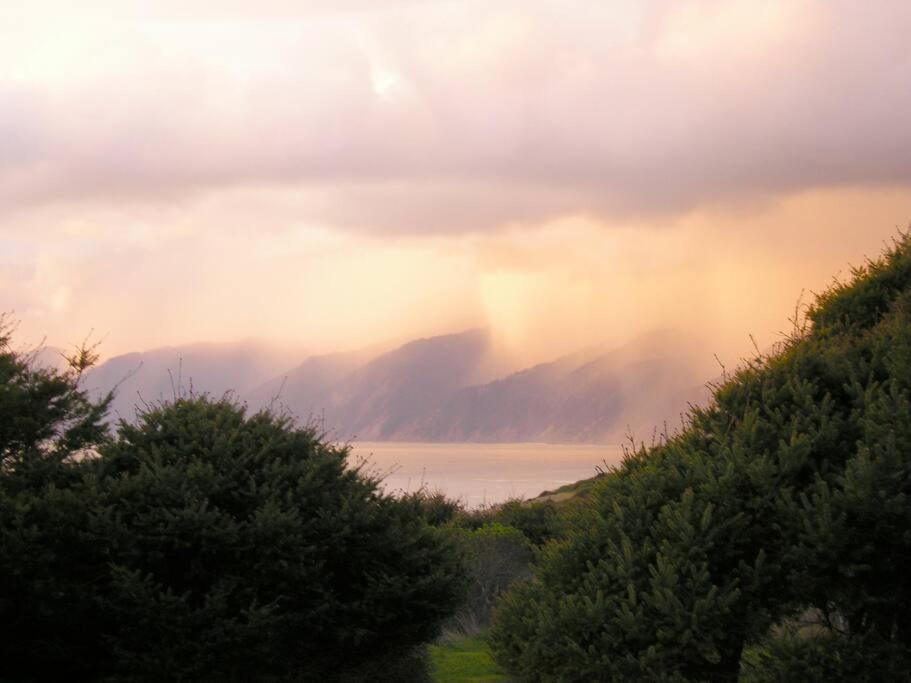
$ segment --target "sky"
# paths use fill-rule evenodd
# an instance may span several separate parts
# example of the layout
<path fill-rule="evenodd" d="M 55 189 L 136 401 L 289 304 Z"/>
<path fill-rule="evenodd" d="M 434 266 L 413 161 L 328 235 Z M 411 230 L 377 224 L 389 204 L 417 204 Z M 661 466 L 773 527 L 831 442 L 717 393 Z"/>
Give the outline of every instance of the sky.
<path fill-rule="evenodd" d="M 94 334 L 104 355 L 199 341 L 260 340 L 310 354 L 485 326 L 524 363 L 542 360 L 596 342 L 622 343 L 654 328 L 677 328 L 705 339 L 708 349 L 733 359 L 776 340 L 798 303 L 882 249 L 911 219 L 911 8 L 905 0 L 559 0 L 349 0 L 93 1 L 5 0 L 0 6 L 0 301 L 0 311 L 13 312 L 22 341 L 67 345 Z"/>

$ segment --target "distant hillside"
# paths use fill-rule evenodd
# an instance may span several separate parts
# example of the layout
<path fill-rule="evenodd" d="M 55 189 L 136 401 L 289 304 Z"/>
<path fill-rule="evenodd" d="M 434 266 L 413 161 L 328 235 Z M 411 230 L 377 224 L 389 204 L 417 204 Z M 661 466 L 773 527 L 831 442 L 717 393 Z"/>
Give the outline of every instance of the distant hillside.
<path fill-rule="evenodd" d="M 247 393 L 246 398 L 252 408 L 270 408 L 287 411 L 304 420 L 311 418 L 324 419 L 326 410 L 330 405 L 330 397 L 333 391 L 356 370 L 383 353 L 382 347 L 371 347 L 355 351 L 334 353 L 309 357 L 292 370 L 285 371 Z"/>
<path fill-rule="evenodd" d="M 670 333 L 654 333 L 618 349 L 594 348 L 527 369 L 490 383 L 466 388 L 456 393 L 407 432 L 401 432 L 395 437 L 403 440 L 501 442 L 522 441 L 594 443 L 622 439 L 629 431 L 641 438 L 650 438 L 655 428 L 662 429 L 665 421 L 676 427 L 688 402 L 699 402 L 709 393 L 700 383 L 700 364 L 694 360 L 692 345 Z"/>
<path fill-rule="evenodd" d="M 410 433 L 428 411 L 446 401 L 454 392 L 476 383 L 488 381 L 502 372 L 505 362 L 497 358 L 487 333 L 481 329 L 468 332 L 417 340 L 381 356 L 353 373 L 331 393 L 331 408 L 327 412 L 327 420 L 349 434 L 367 440 L 397 440 Z"/>
<path fill-rule="evenodd" d="M 501 372 L 509 363 L 493 351 L 487 334 L 477 329 L 464 333 L 417 340 L 358 365 L 364 354 L 337 354 L 312 358 L 293 371 L 260 389 L 252 403 L 261 404 L 280 393 L 280 404 L 301 418 L 317 416 L 341 438 L 357 437 L 363 440 L 473 442 L 586 442 L 619 441 L 629 432 L 648 440 L 657 426 L 661 430 L 666 421 L 675 427 L 688 402 L 698 402 L 709 393 L 700 382 L 705 366 L 694 360 L 693 344 L 668 331 L 649 334 L 619 349 L 598 346 L 514 373 Z"/>
<path fill-rule="evenodd" d="M 341 438 L 357 437 L 366 440 L 395 440 L 413 431 L 418 424 L 459 390 L 474 384 L 487 381 L 505 372 L 509 366 L 507 361 L 493 350 L 488 333 L 482 330 L 471 331 L 416 340 L 390 351 L 378 354 L 365 351 L 316 357 L 309 359 L 282 379 L 276 379 L 257 390 L 250 402 L 261 405 L 268 397 L 278 396 L 278 404 L 300 418 L 317 417 Z"/>
<path fill-rule="evenodd" d="M 688 402 L 699 402 L 707 393 L 699 380 L 706 375 L 705 364 L 696 360 L 693 343 L 669 332 L 654 332 L 620 348 L 597 346 L 516 372 L 510 360 L 497 351 L 486 330 L 470 331 L 416 340 L 390 350 L 380 347 L 309 357 L 291 370 L 279 372 L 289 364 L 288 358 L 254 345 L 199 345 L 163 349 L 115 357 L 87 375 L 86 386 L 99 392 L 117 386 L 116 413 L 130 420 L 138 403 L 172 397 L 172 384 L 217 394 L 232 390 L 253 409 L 268 407 L 288 412 L 301 421 L 317 420 L 337 438 L 384 441 L 511 442 L 529 441 L 595 443 L 622 440 L 629 431 L 646 440 L 667 421 L 675 427 Z"/>
<path fill-rule="evenodd" d="M 116 395 L 112 408 L 114 418 L 133 419 L 137 406 L 143 403 L 173 398 L 175 391 L 193 390 L 219 395 L 232 391 L 241 397 L 250 389 L 292 362 L 288 354 L 252 343 L 237 344 L 198 344 L 164 348 L 138 353 L 130 353 L 114 357 L 89 371 L 83 379 L 83 386 L 96 394 L 116 389 Z"/>

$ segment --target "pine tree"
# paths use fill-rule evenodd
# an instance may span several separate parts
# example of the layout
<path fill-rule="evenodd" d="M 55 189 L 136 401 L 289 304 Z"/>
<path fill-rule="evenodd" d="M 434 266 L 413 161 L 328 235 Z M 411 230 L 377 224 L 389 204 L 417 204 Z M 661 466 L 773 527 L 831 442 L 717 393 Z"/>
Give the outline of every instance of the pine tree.
<path fill-rule="evenodd" d="M 98 655 L 99 644 L 91 636 L 96 618 L 85 586 L 96 580 L 99 559 L 85 535 L 95 494 L 92 486 L 82 486 L 92 452 L 106 443 L 109 437 L 103 419 L 111 397 L 94 402 L 80 386 L 81 373 L 95 361 L 91 349 L 83 347 L 70 357 L 67 370 L 61 371 L 37 365 L 35 353 L 22 353 L 13 348 L 9 320 L 0 316 L 0 657 L 3 678 L 35 677 L 41 671 L 68 671 L 78 677 Z"/>
<path fill-rule="evenodd" d="M 79 386 L 80 373 L 93 358 L 82 351 L 66 373 L 41 368 L 13 349 L 5 327 L 0 340 L 0 676 L 4 680 L 163 680 L 362 679 L 365 671 L 390 673 L 431 637 L 462 600 L 465 581 L 459 553 L 445 533 L 428 525 L 418 502 L 382 494 L 375 478 L 348 463 L 349 449 L 327 441 L 317 432 L 268 413 L 249 414 L 233 401 L 191 396 L 150 408 L 134 426 L 121 421 L 113 438 L 102 423 L 110 397 L 94 403 Z"/>
<path fill-rule="evenodd" d="M 881 259 L 855 271 L 852 281 L 822 294 L 808 312 L 808 326 L 798 329 L 775 352 L 747 364 L 715 391 L 713 404 L 692 411 L 687 428 L 659 446 L 637 452 L 596 485 L 587 506 L 575 516 L 567 539 L 544 552 L 533 580 L 506 597 L 495 615 L 492 642 L 501 663 L 529 680 L 661 680 L 734 681 L 744 674 L 760 680 L 798 680 L 809 671 L 831 678 L 841 669 L 845 680 L 887 680 L 911 666 L 911 599 L 903 572 L 911 554 L 911 242 L 904 236 Z M 800 626 L 812 617 L 813 628 Z M 796 629 L 794 638 L 780 636 Z"/>

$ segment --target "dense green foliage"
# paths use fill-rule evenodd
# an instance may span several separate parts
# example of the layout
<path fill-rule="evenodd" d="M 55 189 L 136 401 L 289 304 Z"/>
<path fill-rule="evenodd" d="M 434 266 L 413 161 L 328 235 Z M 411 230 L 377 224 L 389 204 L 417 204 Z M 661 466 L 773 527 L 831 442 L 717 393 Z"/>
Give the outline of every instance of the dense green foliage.
<path fill-rule="evenodd" d="M 226 400 L 186 398 L 149 410 L 135 426 L 120 423 L 116 437 L 107 438 L 101 423 L 105 405 L 91 403 L 77 385 L 78 376 L 36 369 L 10 349 L 6 338 L 0 353 L 0 429 L 3 463 L 0 485 L 0 679 L 114 678 L 168 680 L 294 678 L 361 679 L 363 671 L 394 671 L 420 644 L 432 639 L 464 594 L 462 568 L 452 542 L 426 522 L 416 502 L 381 495 L 375 480 L 347 465 L 348 450 L 325 442 L 313 430 L 296 428 L 285 420 L 265 413 L 247 416 L 242 408 Z"/>
<path fill-rule="evenodd" d="M 36 365 L 37 351 L 32 353 L 16 352 L 12 345 L 12 326 L 5 315 L 0 315 L 0 472 L 16 476 L 23 485 L 32 479 L 52 477 L 59 464 L 75 454 L 105 442 L 107 435 L 103 422 L 111 396 L 94 403 L 79 386 L 80 375 L 96 360 L 91 348 L 82 347 L 66 359 L 68 367 L 64 372 Z"/>
<path fill-rule="evenodd" d="M 88 540 L 85 530 L 92 493 L 82 491 L 81 481 L 87 468 L 84 459 L 109 439 L 103 420 L 110 398 L 94 403 L 79 387 L 80 374 L 93 360 L 91 352 L 84 348 L 73 355 L 65 372 L 37 366 L 34 354 L 17 353 L 12 347 L 11 326 L 0 316 L 0 678 L 39 677 L 45 672 L 72 670 L 76 672 L 98 656 L 99 641 L 91 635 L 95 619 L 86 619 L 92 601 L 83 588 L 96 578 L 87 561 Z"/>
<path fill-rule="evenodd" d="M 316 675 L 402 653 L 433 637 L 440 623 L 455 607 L 461 588 L 459 568 L 450 545 L 407 503 L 379 494 L 377 482 L 346 466 L 347 450 L 323 443 L 312 430 L 291 428 L 285 421 L 263 413 L 248 417 L 233 403 L 186 399 L 145 414 L 137 428 L 122 424 L 118 440 L 103 451 L 98 463 L 103 513 L 94 520 L 98 535 L 113 545 L 109 613 L 117 617 L 118 657 L 128 668 L 194 678 L 215 670 L 250 676 L 262 673 Z M 151 648 L 148 633 L 163 634 Z"/>
<path fill-rule="evenodd" d="M 557 505 L 550 501 L 511 499 L 502 503 L 472 508 L 467 508 L 461 503 L 446 497 L 442 492 L 422 489 L 403 497 L 421 510 L 428 523 L 434 526 L 475 530 L 491 525 L 496 525 L 513 528 L 519 531 L 528 543 L 535 546 L 540 546 L 550 540 L 561 537 L 564 532 L 563 516 Z"/>
<path fill-rule="evenodd" d="M 540 546 L 553 539 L 561 537 L 564 531 L 562 517 L 555 503 L 512 500 L 492 507 L 474 511 L 464 511 L 458 522 L 462 527 L 477 528 L 491 524 L 496 524 L 517 529 L 533 546 Z"/>
<path fill-rule="evenodd" d="M 562 517 L 554 503 L 511 500 L 498 504 L 469 509 L 459 502 L 448 498 L 441 492 L 422 489 L 403 498 L 419 509 L 429 524 L 437 527 L 451 539 L 466 571 L 467 580 L 460 606 L 443 628 L 449 637 L 474 637 L 488 628 L 493 607 L 502 594 L 517 580 L 528 577 L 531 564 L 540 545 L 560 536 L 563 528 Z"/>
<path fill-rule="evenodd" d="M 904 238 L 881 259 L 855 272 L 853 280 L 820 296 L 808 314 L 808 326 L 798 330 L 773 353 L 748 364 L 717 389 L 711 406 L 693 411 L 687 428 L 663 444 L 631 455 L 618 470 L 595 483 L 587 505 L 571 516 L 566 540 L 546 546 L 534 578 L 509 592 L 496 613 L 491 637 L 495 652 L 504 665 L 527 680 L 735 680 L 748 673 L 755 680 L 895 680 L 911 669 L 911 585 L 902 574 L 911 557 L 911 311 L 911 242 Z M 786 636 L 789 626 L 811 620 L 814 626 Z"/>

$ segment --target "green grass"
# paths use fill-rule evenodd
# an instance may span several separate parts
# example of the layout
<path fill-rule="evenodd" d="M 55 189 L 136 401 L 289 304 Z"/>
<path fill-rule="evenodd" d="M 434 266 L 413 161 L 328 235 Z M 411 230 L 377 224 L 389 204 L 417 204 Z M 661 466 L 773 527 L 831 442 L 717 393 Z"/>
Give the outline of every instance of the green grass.
<path fill-rule="evenodd" d="M 429 650 L 433 679 L 437 683 L 485 683 L 499 681 L 508 681 L 509 679 L 495 663 L 492 658 L 486 642 L 482 636 L 464 638 L 453 643 L 430 646 Z"/>

